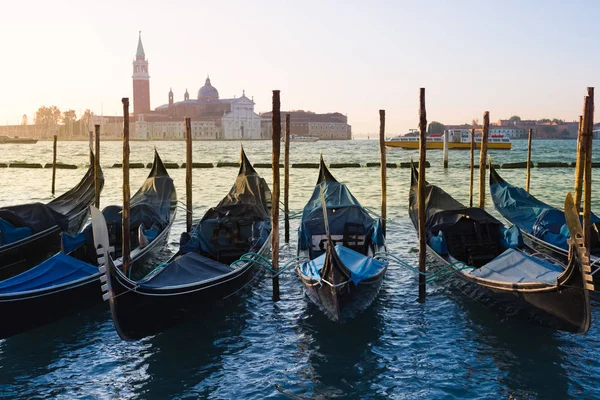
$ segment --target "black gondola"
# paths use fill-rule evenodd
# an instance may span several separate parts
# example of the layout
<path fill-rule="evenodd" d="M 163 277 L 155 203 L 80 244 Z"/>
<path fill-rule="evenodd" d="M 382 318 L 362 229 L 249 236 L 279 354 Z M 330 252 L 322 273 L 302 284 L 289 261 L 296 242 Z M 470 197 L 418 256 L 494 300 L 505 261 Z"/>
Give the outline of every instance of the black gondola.
<path fill-rule="evenodd" d="M 310 260 L 299 264 L 296 270 L 304 285 L 308 297 L 314 303 L 333 321 L 345 321 L 365 309 L 372 303 L 380 289 L 387 269 L 387 263 L 373 258 L 377 252 L 385 249 L 385 241 L 380 220 L 372 218 L 351 193 L 345 185 L 337 181 L 329 171 L 321 156 L 319 177 L 311 198 L 304 209 L 299 230 L 298 257 Z"/>
<path fill-rule="evenodd" d="M 438 187 L 426 182 L 425 194 L 427 243 L 430 251 L 440 262 L 436 267 L 446 264 L 447 271 L 453 272 L 447 277 L 460 291 L 490 308 L 510 316 L 516 315 L 543 326 L 575 333 L 587 333 L 591 323 L 589 290 L 593 290 L 588 260 L 573 256 L 567 265 L 533 255 L 534 251 L 524 244 L 519 230 L 515 227 L 505 228 L 502 223 L 480 208 L 467 208 Z M 409 214 L 416 230 L 418 223 L 417 184 L 418 174 L 413 165 L 409 198 Z"/>
<path fill-rule="evenodd" d="M 564 211 L 549 205 L 539 200 L 523 189 L 512 185 L 505 181 L 494 168 L 490 166 L 490 190 L 495 207 L 505 219 L 519 228 L 523 234 L 525 242 L 538 250 L 563 260 L 567 260 L 569 247 L 567 242 L 570 236 L 566 222 Z M 592 213 L 592 222 L 595 226 L 592 230 L 591 252 L 593 276 L 600 277 L 596 272 L 598 267 L 594 265 L 600 258 L 600 219 Z"/>
<path fill-rule="evenodd" d="M 4 320 L 0 327 L 0 339 L 8 337 L 52 322 L 102 302 L 102 293 L 99 282 L 104 270 L 98 267 L 98 259 L 94 240 L 99 234 L 94 231 L 95 227 L 89 224 L 82 232 L 74 236 L 63 234 L 63 251 L 21 274 L 0 282 L 0 314 Z M 131 199 L 130 224 L 131 232 L 131 267 L 138 267 L 152 250 L 165 243 L 169 231 L 175 217 L 177 200 L 174 185 L 157 153 L 155 151 L 154 164 L 148 177 L 141 187 Z M 108 243 L 104 245 L 121 258 L 122 227 L 121 222 L 121 207 L 112 205 L 105 208 L 102 212 L 92 207 L 92 221 L 99 218 L 109 221 L 107 230 L 110 237 Z M 119 258 L 115 263 L 120 266 L 123 260 Z"/>
<path fill-rule="evenodd" d="M 59 251 L 61 247 L 61 241 L 60 237 L 62 232 L 73 234 L 79 231 L 87 219 L 89 207 L 93 202 L 95 197 L 94 176 L 94 164 L 93 157 L 88 170 L 80 182 L 74 187 L 65 193 L 46 204 L 40 203 L 33 203 L 10 206 L 0 208 L 0 280 L 6 279 L 25 271 Z M 102 171 L 100 170 L 101 188 L 104 182 Z"/>
<path fill-rule="evenodd" d="M 242 150 L 240 171 L 228 195 L 215 207 L 211 208 L 195 226 L 191 232 L 182 234 L 180 249 L 169 261 L 160 265 L 143 279 L 135 281 L 126 276 L 108 259 L 106 273 L 107 283 L 104 296 L 109 302 L 114 325 L 120 337 L 125 340 L 135 340 L 159 333 L 183 320 L 194 312 L 209 309 L 216 302 L 234 295 L 257 280 L 264 270 L 254 262 L 239 260 L 245 253 L 254 252 L 264 256 L 268 251 L 271 228 L 269 207 L 270 191 L 265 181 L 255 171 Z"/>

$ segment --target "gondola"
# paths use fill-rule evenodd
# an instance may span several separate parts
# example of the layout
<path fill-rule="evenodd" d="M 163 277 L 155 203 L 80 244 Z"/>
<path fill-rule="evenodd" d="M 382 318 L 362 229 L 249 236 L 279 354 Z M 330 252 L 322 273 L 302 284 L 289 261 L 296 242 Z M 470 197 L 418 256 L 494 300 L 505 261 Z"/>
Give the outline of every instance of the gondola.
<path fill-rule="evenodd" d="M 427 247 L 439 262 L 432 265 L 438 269 L 445 268 L 446 279 L 462 292 L 487 307 L 508 316 L 519 316 L 533 323 L 554 329 L 577 333 L 586 333 L 591 325 L 589 290 L 593 290 L 588 260 L 573 256 L 566 265 L 554 259 L 534 255 L 535 251 L 524 244 L 519 230 L 514 226 L 507 228 L 498 220 L 480 208 L 466 207 L 438 187 L 426 183 L 425 194 Z M 409 198 L 409 214 L 415 228 L 418 229 L 417 172 L 413 165 Z"/>
<path fill-rule="evenodd" d="M 494 168 L 490 166 L 490 190 L 495 207 L 505 219 L 519 228 L 523 234 L 525 242 L 539 251 L 546 253 L 565 261 L 568 257 L 568 240 L 570 236 L 566 223 L 564 211 L 549 205 L 539 200 L 525 190 L 510 184 L 503 179 Z M 591 220 L 594 226 L 592 230 L 591 252 L 593 275 L 600 278 L 595 272 L 597 268 L 594 264 L 600 257 L 600 218 L 592 213 Z"/>
<path fill-rule="evenodd" d="M 380 289 L 389 263 L 374 259 L 375 253 L 385 249 L 385 240 L 381 220 L 372 218 L 364 207 L 362 207 L 346 186 L 336 180 L 327 168 L 321 156 L 319 176 L 311 198 L 304 208 L 298 235 L 298 257 L 310 261 L 300 262 L 297 268 L 297 272 L 304 286 L 308 298 L 314 303 L 333 321 L 342 322 L 347 320 L 368 307 L 376 297 Z"/>
<path fill-rule="evenodd" d="M 90 206 L 95 199 L 94 174 L 94 163 L 92 158 L 90 166 L 81 181 L 74 187 L 65 193 L 46 204 L 38 202 L 4 207 L 0 208 L 0 280 L 16 275 L 30 268 L 59 251 L 61 246 L 61 241 L 60 237 L 62 232 L 73 234 L 79 231 L 87 219 Z M 104 182 L 102 171 L 100 171 L 101 188 Z"/>
<path fill-rule="evenodd" d="M 74 236 L 63 234 L 62 243 L 63 250 L 29 270 L 6 280 L 0 282 L 0 314 L 4 320 L 0 327 L 0 339 L 8 337 L 52 322 L 102 302 L 102 293 L 99 280 L 103 273 L 99 268 L 96 252 L 95 239 L 98 235 L 91 223 L 80 233 Z M 155 152 L 153 167 L 147 179 L 131 199 L 130 222 L 131 242 L 130 269 L 139 269 L 150 253 L 164 244 L 175 217 L 177 200 L 173 181 L 169 176 L 158 154 Z M 92 220 L 102 218 L 108 222 L 107 232 L 109 236 L 107 247 L 117 259 L 114 263 L 120 267 L 122 263 L 121 255 L 122 231 L 120 206 L 110 205 L 101 212 L 92 207 Z"/>
<path fill-rule="evenodd" d="M 143 279 L 135 281 L 129 278 L 113 264 L 111 257 L 107 256 L 106 283 L 103 287 L 105 300 L 109 301 L 112 317 L 117 332 L 123 340 L 136 340 L 159 333 L 197 312 L 210 309 L 214 304 L 234 295 L 258 280 L 263 271 L 262 267 L 242 256 L 248 253 L 254 253 L 263 256 L 268 252 L 271 228 L 269 207 L 270 191 L 267 184 L 254 169 L 242 149 L 240 170 L 235 182 L 228 194 L 216 207 L 210 208 L 199 222 L 195 224 L 191 232 L 182 234 L 179 251 L 168 261 L 158 266 Z"/>

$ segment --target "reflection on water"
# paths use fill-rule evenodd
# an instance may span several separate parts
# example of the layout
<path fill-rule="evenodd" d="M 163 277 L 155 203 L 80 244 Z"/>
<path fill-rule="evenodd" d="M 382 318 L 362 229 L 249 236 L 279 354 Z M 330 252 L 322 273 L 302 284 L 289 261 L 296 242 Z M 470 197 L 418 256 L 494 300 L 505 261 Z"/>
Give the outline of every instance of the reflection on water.
<path fill-rule="evenodd" d="M 271 302 L 271 283 L 266 279 L 235 301 L 209 308 L 186 323 L 161 334 L 138 342 L 122 342 L 116 334 L 106 304 L 54 324 L 0 342 L 0 398 L 58 397 L 170 398 L 470 398 L 599 398 L 596 381 L 600 371 L 600 334 L 595 324 L 586 336 L 558 333 L 511 320 L 503 320 L 468 298 L 446 288 L 443 283 L 428 285 L 428 300 L 423 304 L 417 303 L 417 278 L 408 271 L 390 268 L 378 298 L 368 310 L 346 324 L 333 324 L 305 299 L 299 279 L 292 271 L 281 278 L 282 301 Z M 390 250 L 401 255 L 408 263 L 417 264 L 417 238 L 407 215 L 409 173 L 408 169 L 388 169 L 388 243 Z M 49 200 L 51 169 L 35 170 L 0 168 L 0 205 Z M 327 162 L 377 162 L 379 155 L 376 141 L 292 143 L 291 162 L 316 162 L 321 151 Z M 235 168 L 194 169 L 193 196 L 195 220 L 225 195 L 238 172 Z M 450 152 L 450 170 L 441 169 L 441 151 L 427 154 L 433 167 L 427 170 L 427 180 L 444 188 L 460 201 L 468 205 L 468 152 Z M 572 189 L 573 169 L 533 169 L 531 191 L 541 199 L 555 205 L 562 204 L 566 191 Z M 332 170 L 365 206 L 378 211 L 380 199 L 378 168 Z M 102 163 L 105 175 L 102 206 L 121 202 L 121 171 L 109 167 L 121 159 L 121 143 L 103 143 Z M 165 162 L 184 162 L 184 142 L 133 142 L 131 146 L 132 162 L 151 162 L 154 144 Z M 291 168 L 290 209 L 299 212 L 312 193 L 318 170 Z M 194 160 L 200 162 L 236 161 L 239 154 L 239 142 L 195 142 Z M 47 163 L 52 157 L 50 141 L 31 146 L 0 146 L 0 162 L 21 161 Z M 575 141 L 534 141 L 533 161 L 574 161 Z M 87 142 L 59 143 L 58 160 L 83 166 L 87 161 Z M 184 212 L 179 212 L 166 246 L 149 265 L 165 260 L 175 251 L 186 222 Z M 494 164 L 526 160 L 526 141 L 516 141 L 512 152 L 491 151 Z M 270 141 L 243 143 L 251 162 L 270 162 Z M 57 170 L 57 193 L 65 192 L 79 180 L 86 169 Z M 295 256 L 297 218 L 292 221 L 292 243 L 280 249 L 283 262 Z M 516 185 L 525 185 L 525 170 L 502 170 L 502 176 Z M 417 157 L 416 151 L 389 151 L 388 162 L 404 162 Z M 184 169 L 169 170 L 183 201 L 185 176 Z M 131 170 L 131 188 L 137 188 L 147 176 L 148 169 Z M 271 169 L 258 170 L 270 184 Z M 600 210 L 600 197 L 593 196 L 594 207 Z M 594 318 L 599 305 L 594 296 Z M 495 212 L 488 200 L 488 211 Z"/>

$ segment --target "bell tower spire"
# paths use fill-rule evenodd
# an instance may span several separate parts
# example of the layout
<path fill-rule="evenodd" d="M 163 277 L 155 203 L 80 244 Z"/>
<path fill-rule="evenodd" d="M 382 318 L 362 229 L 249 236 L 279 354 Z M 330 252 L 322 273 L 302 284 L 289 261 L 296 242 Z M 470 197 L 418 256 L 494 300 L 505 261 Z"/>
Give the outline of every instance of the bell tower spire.
<path fill-rule="evenodd" d="M 133 96 L 134 110 L 133 109 L 134 115 L 146 113 L 151 111 L 150 105 L 149 82 L 148 60 L 146 59 L 141 37 L 141 30 L 139 34 L 137 49 L 134 62 L 133 60 Z"/>

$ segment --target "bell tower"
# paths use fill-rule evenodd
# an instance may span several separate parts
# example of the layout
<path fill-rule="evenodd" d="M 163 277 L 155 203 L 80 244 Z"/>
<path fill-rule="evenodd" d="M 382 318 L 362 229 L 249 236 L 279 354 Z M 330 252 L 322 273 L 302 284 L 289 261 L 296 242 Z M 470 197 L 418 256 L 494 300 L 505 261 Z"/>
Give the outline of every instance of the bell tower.
<path fill-rule="evenodd" d="M 133 109 L 133 113 L 136 115 L 146 113 L 151 111 L 150 106 L 149 81 L 150 77 L 148 71 L 148 62 L 146 59 L 141 37 L 141 32 L 140 30 L 136 55 L 133 64 Z"/>

